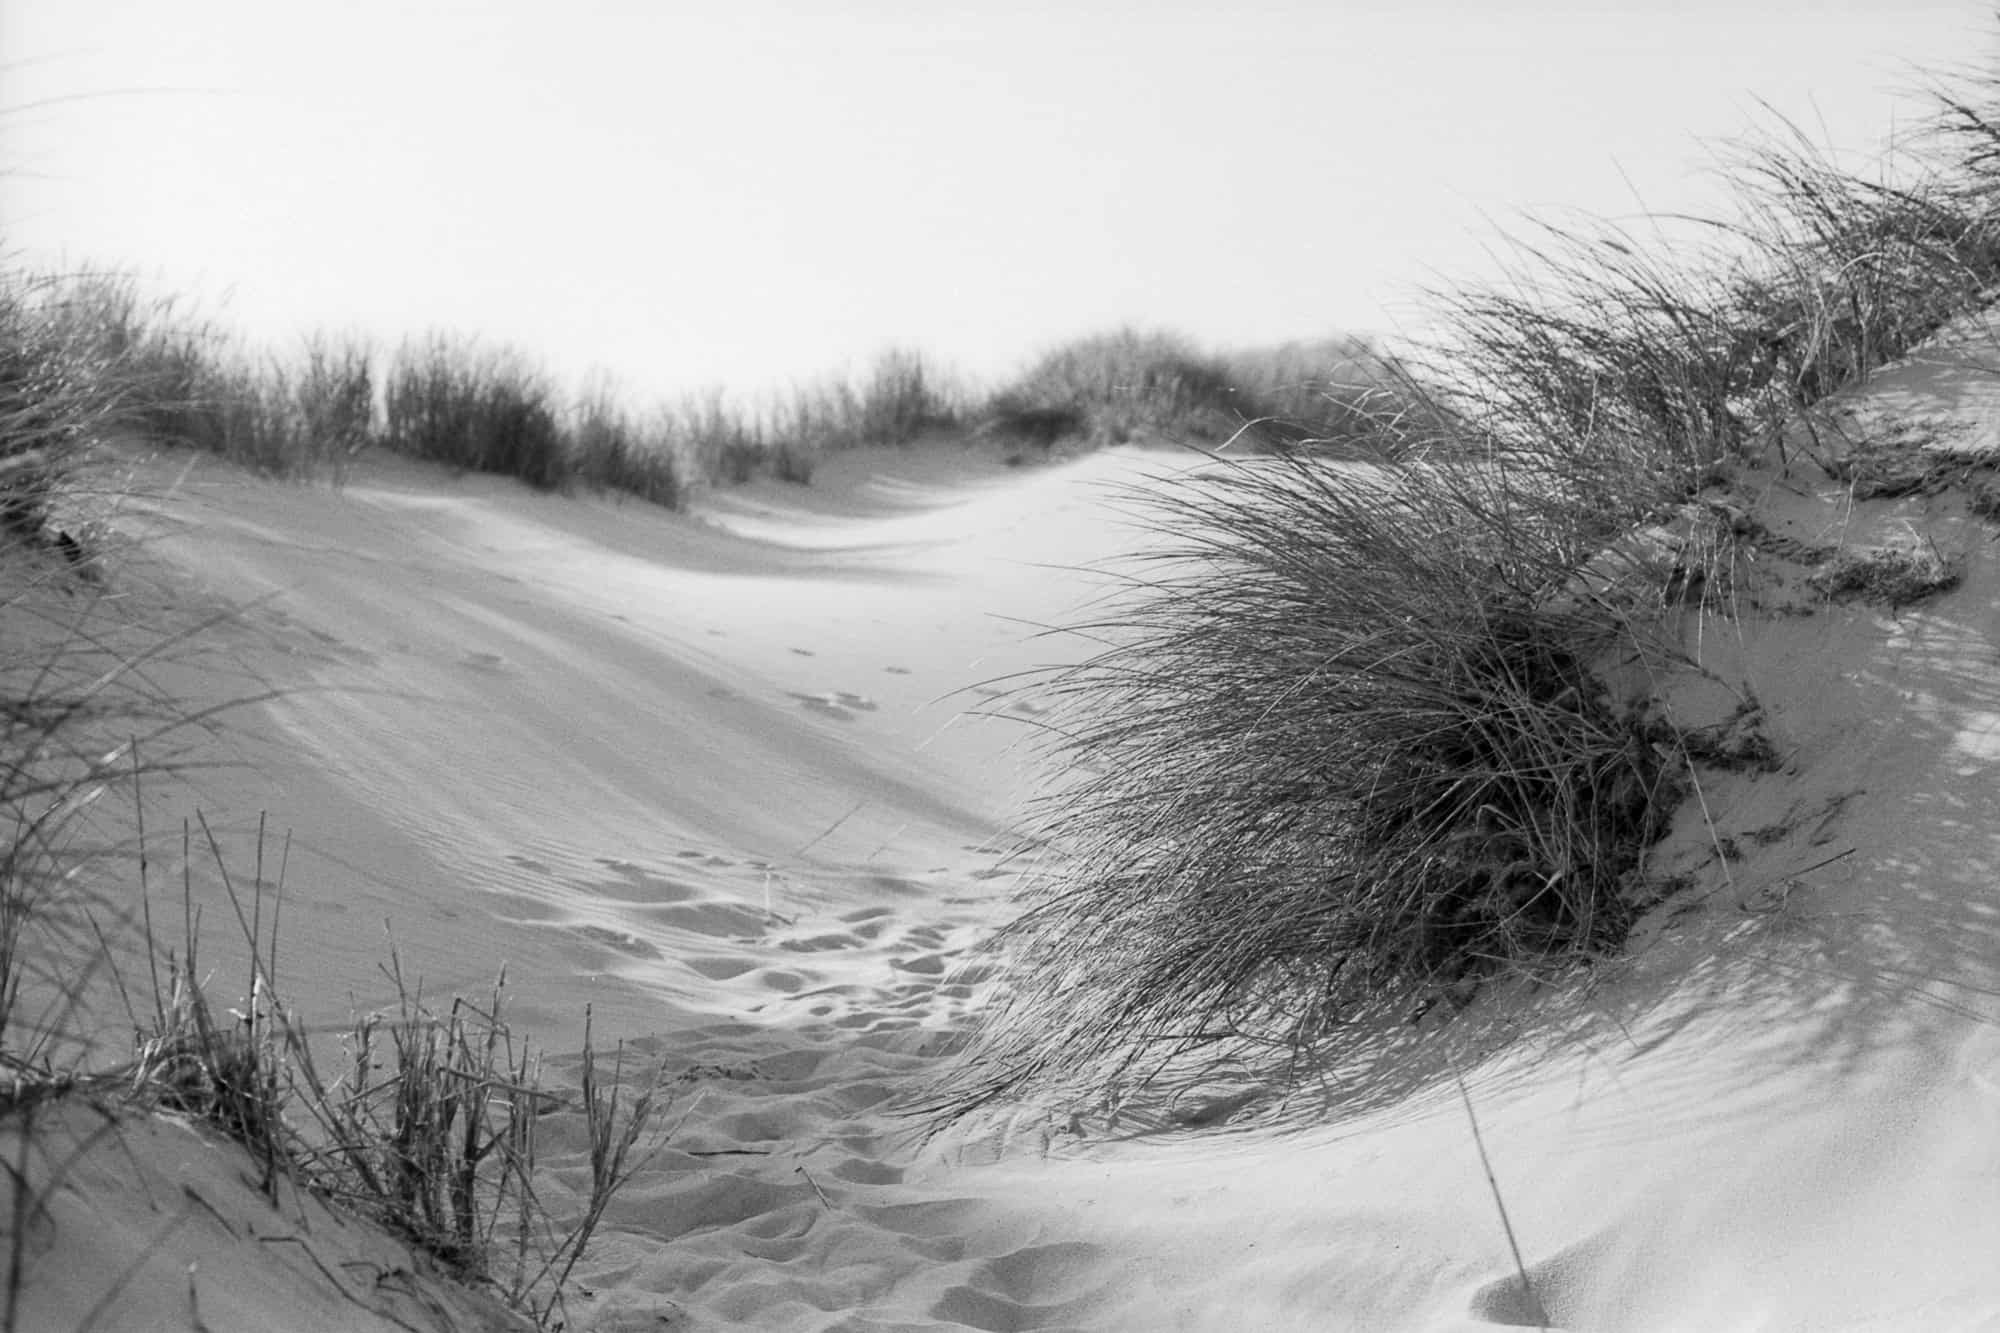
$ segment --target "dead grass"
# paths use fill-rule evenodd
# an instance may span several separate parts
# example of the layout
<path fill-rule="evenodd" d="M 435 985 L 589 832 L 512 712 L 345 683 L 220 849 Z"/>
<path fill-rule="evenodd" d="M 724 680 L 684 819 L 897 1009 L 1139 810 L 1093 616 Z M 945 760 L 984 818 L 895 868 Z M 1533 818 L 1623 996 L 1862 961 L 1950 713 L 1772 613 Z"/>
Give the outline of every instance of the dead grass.
<path fill-rule="evenodd" d="M 1947 556 L 1932 542 L 1913 533 L 1905 538 L 1876 546 L 1839 551 L 1811 573 L 1807 581 L 1820 595 L 1833 599 L 1856 599 L 1895 608 L 1913 604 L 1956 587 L 1963 577 L 1962 561 Z"/>
<path fill-rule="evenodd" d="M 1044 456 L 1063 444 L 1093 448 L 1149 439 L 1211 446 L 1229 442 L 1243 450 L 1306 444 L 1334 448 L 1363 433 L 1396 381 L 1393 364 L 1362 340 L 1334 339 L 1218 354 L 1203 351 L 1184 335 L 1127 328 L 1072 340 L 1047 351 L 987 398 L 977 413 L 980 433 L 1025 446 Z"/>
<path fill-rule="evenodd" d="M 1378 462 L 1341 464 L 1298 455 L 1224 463 L 1133 500 L 1164 539 L 1105 617 L 1083 630 L 1114 646 L 1051 682 L 1059 699 L 1057 761 L 1069 772 L 1038 831 L 1065 854 L 1000 942 L 1014 985 L 938 1098 L 955 1111 L 1030 1088 L 1077 1090 L 1127 1084 L 1195 1053 L 1237 1045 L 1308 1045 L 1386 1000 L 1419 1006 L 1497 969 L 1542 969 L 1616 950 L 1629 926 L 1643 855 L 1678 800 L 1678 755 L 1670 729 L 1611 693 L 1594 669 L 1610 651 L 1666 653 L 1626 624 L 1559 601 L 1583 535 L 1564 528 L 1571 509 L 1536 478 L 1489 467 Z"/>
<path fill-rule="evenodd" d="M 1420 1015 L 1501 970 L 1546 978 L 1614 952 L 1647 900 L 1645 854 L 1702 764 L 1763 761 L 1752 710 L 1727 747 L 1677 729 L 1649 697 L 1683 660 L 1673 646 L 1706 617 L 1733 614 L 1725 549 L 1744 524 L 1706 521 L 1698 499 L 1745 466 L 1840 468 L 1834 452 L 1793 448 L 1804 414 L 1986 299 L 1999 276 L 1993 84 L 1980 99 L 1945 103 L 1958 154 L 1851 174 L 1786 130 L 1739 153 L 1740 218 L 1538 227 L 1507 282 L 1442 295 L 1447 331 L 1410 361 L 1338 462 L 1306 451 L 1190 471 L 1130 500 L 1163 541 L 1099 619 L 1069 628 L 1106 647 L 1045 685 L 1064 702 L 1050 726 L 1058 781 L 1038 831 L 1057 852 L 997 945 L 1011 984 L 929 1104 L 944 1116 L 1031 1092 L 1085 1105 L 1204 1061 L 1241 1058 L 1296 1073 L 1322 1044 L 1365 1041 L 1363 1018 Z M 1836 556 L 1812 575 L 1821 593 L 1904 604 L 1953 586 L 1957 563 L 1916 541 Z M 1715 539 L 1635 564 L 1614 598 L 1596 572 L 1638 535 L 1689 527 Z M 1611 680 L 1653 684 L 1622 694 Z"/>
<path fill-rule="evenodd" d="M 560 1322 L 563 1286 L 610 1199 L 643 1161 L 659 1103 L 652 1079 L 626 1070 L 622 1049 L 608 1071 L 587 1036 L 580 1095 L 543 1087 L 536 1059 L 504 1020 L 501 985 L 482 1004 L 455 997 L 434 1007 L 391 950 L 387 973 L 399 996 L 394 1013 L 357 1018 L 330 1078 L 324 1040 L 284 1003 L 279 982 L 286 848 L 260 833 L 246 880 L 200 818 L 182 827 L 184 877 L 205 852 L 226 893 L 240 975 L 222 982 L 203 956 L 204 932 L 188 878 L 181 883 L 178 933 L 166 931 L 172 908 L 156 901 L 139 787 L 200 758 L 199 743 L 216 714 L 190 712 L 163 683 L 174 659 L 197 644 L 203 625 L 173 632 L 104 611 L 119 592 L 101 569 L 79 570 L 50 530 L 83 452 L 150 403 L 151 382 L 97 336 L 68 326 L 78 312 L 25 303 L 0 289 L 0 568 L 0 1020 L 0 1118 L 19 1133 L 20 1155 L 3 1168 L 10 1183 L 3 1329 L 22 1329 L 22 1287 L 62 1258 L 36 1238 L 51 1190 L 128 1115 L 169 1110 L 243 1146 L 274 1206 L 282 1183 L 327 1197 L 399 1235 L 464 1281 L 489 1287 L 548 1328 Z M 553 1217 L 536 1194 L 535 1125 L 556 1110 L 583 1118 L 591 1160 L 590 1189 L 579 1216 Z M 44 1153 L 37 1137 L 58 1103 L 83 1099 L 104 1109 L 102 1124 L 82 1141 Z M 107 797 L 134 800 L 137 845 L 105 841 Z M 60 1281 L 104 1279 L 115 1296 L 118 1276 L 65 1274 Z M 330 382 L 351 383 L 333 357 Z M 31 1156 L 54 1164 L 36 1176 Z"/>
<path fill-rule="evenodd" d="M 546 1327 L 558 1326 L 565 1283 L 609 1201 L 646 1159 L 657 1106 L 656 1076 L 626 1097 L 624 1052 L 615 1055 L 608 1088 L 587 1034 L 580 1096 L 545 1088 L 537 1060 L 503 1019 L 504 977 L 483 1005 L 456 996 L 435 1011 L 392 950 L 387 972 L 399 996 L 394 1013 L 363 1015 L 347 1031 L 334 1077 L 325 1076 L 317 1033 L 284 1003 L 278 981 L 285 856 L 269 876 L 262 833 L 247 887 L 237 882 L 205 820 L 182 828 L 184 868 L 204 845 L 228 896 L 246 970 L 226 1005 L 214 999 L 215 973 L 202 959 L 200 918 L 184 881 L 177 943 L 162 941 L 142 843 L 137 931 L 146 975 L 134 979 L 119 936 L 130 915 L 82 892 L 76 866 L 50 846 L 51 820 L 32 826 L 38 841 L 11 847 L 0 910 L 8 982 L 0 1008 L 1 1115 L 21 1127 L 25 1153 L 39 1109 L 58 1099 L 84 1095 L 128 1114 L 161 1109 L 194 1119 L 243 1147 L 257 1167 L 259 1186 L 276 1206 L 281 1185 L 305 1189 L 397 1234 L 459 1281 L 487 1288 Z M 590 1147 L 591 1182 L 581 1216 L 554 1218 L 537 1196 L 536 1125 L 556 1109 L 581 1115 Z M 134 1041 L 128 1056 L 108 1055 L 87 992 L 108 990 L 120 996 Z M 43 793 L 51 811 L 74 811 L 126 776 L 100 767 L 91 774 Z M 16 1228 L 10 1242 L 8 1308 L 35 1262 L 26 1231 Z M 13 1172 L 15 1210 L 37 1211 L 25 1162 Z M 20 1001 L 31 996 L 47 1003 L 23 1013 Z"/>

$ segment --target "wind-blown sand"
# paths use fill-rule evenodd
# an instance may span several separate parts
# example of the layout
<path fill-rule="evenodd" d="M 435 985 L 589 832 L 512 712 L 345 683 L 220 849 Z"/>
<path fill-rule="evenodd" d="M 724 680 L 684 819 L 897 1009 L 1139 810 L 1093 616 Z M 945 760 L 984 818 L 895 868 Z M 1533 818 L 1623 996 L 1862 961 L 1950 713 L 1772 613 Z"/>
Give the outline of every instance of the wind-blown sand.
<path fill-rule="evenodd" d="M 1062 467 L 1014 472 L 947 449 L 836 458 L 809 489 L 764 486 L 714 495 L 697 519 L 373 462 L 340 495 L 251 481 L 210 462 L 149 464 L 123 518 L 151 578 L 185 606 L 247 605 L 219 634 L 236 676 L 213 670 L 188 688 L 292 691 L 233 720 L 232 741 L 251 762 L 148 795 L 156 828 L 201 803 L 245 850 L 259 810 L 293 833 L 279 971 L 297 1008 L 332 1019 L 385 1000 L 383 919 L 429 994 L 483 987 L 506 964 L 515 1023 L 557 1054 L 579 1048 L 582 1010 L 675 1081 L 666 1147 L 613 1206 L 569 1308 L 575 1328 L 1440 1330 L 1533 1323 L 1451 1070 L 1462 1072 L 1523 1259 L 1551 1326 L 1573 1329 L 2000 1329 L 2000 570 L 1961 486 L 1860 502 L 1815 467 L 1743 477 L 1732 494 L 1777 535 L 1854 546 L 1913 532 L 1966 561 L 1960 589 L 1901 611 L 1821 599 L 1771 545 L 1741 569 L 1736 619 L 1709 618 L 1694 649 L 1724 686 L 1753 688 L 1785 765 L 1773 774 L 1705 773 L 1652 868 L 1689 877 L 1619 958 L 1567 991 L 1495 986 L 1388 1067 L 1141 1099 L 1116 1123 L 1054 1107 L 926 1137 L 890 1105 L 936 1062 L 990 982 L 954 966 L 995 925 L 1036 854 L 1009 836 L 1034 773 L 1020 745 L 1046 715 L 1033 689 L 1004 693 L 1007 676 L 1089 648 L 1032 627 L 1069 618 L 1098 585 L 1077 569 L 1142 542 L 1103 502 L 1102 486 L 1185 465 L 1185 455 L 1117 450 Z M 1855 403 L 1854 430 L 2000 449 L 2000 352 L 1982 335 L 1882 373 Z M 99 1327 L 182 1327 L 191 1228 L 104 1315 Z M 303 1324 L 280 1302 L 209 1328 L 369 1327 L 358 1304 Z M 577 1147 L 554 1129 L 551 1190 L 578 1179 Z"/>

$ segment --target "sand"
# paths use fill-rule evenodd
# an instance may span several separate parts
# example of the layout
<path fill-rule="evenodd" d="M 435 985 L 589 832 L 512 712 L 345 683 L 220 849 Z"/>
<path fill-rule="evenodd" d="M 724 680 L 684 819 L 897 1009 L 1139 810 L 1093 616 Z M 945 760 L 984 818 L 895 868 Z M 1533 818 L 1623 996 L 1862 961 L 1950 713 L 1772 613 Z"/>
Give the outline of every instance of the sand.
<path fill-rule="evenodd" d="M 169 829 L 198 805 L 245 857 L 260 813 L 292 836 L 280 969 L 293 1005 L 336 1021 L 392 996 L 378 969 L 389 937 L 430 993 L 483 988 L 505 964 L 514 1021 L 549 1049 L 554 1079 L 572 1078 L 586 1003 L 598 1035 L 662 1066 L 675 1091 L 665 1146 L 613 1206 L 568 1311 L 578 1329 L 1454 1329 L 1535 1323 L 1486 1174 L 1489 1165 L 1549 1326 L 1570 1329 L 2000 1329 L 2000 783 L 2000 568 L 1960 485 L 1864 500 L 1810 465 L 1741 476 L 1729 498 L 1778 534 L 1849 547 L 1917 537 L 1964 562 L 1957 590 L 1900 610 L 1819 597 L 1806 567 L 1766 554 L 1743 570 L 1739 611 L 1689 641 L 1703 668 L 1671 687 L 1692 711 L 1755 694 L 1783 762 L 1774 773 L 1705 772 L 1652 868 L 1686 878 L 1620 957 L 1569 989 L 1493 986 L 1450 1024 L 1431 1018 L 1400 1062 L 1284 1086 L 1263 1079 L 1138 1098 L 1115 1123 L 1077 1108 L 1024 1109 L 929 1137 L 897 1108 L 994 983 L 959 968 L 1039 854 L 1012 834 L 1039 775 L 1027 742 L 1048 717 L 1027 669 L 1077 658 L 1088 641 L 1035 629 L 1073 619 L 1104 584 L 1082 567 L 1143 546 L 1105 489 L 1188 465 L 1187 455 L 1122 448 L 1060 466 L 1017 470 L 945 447 L 836 458 L 809 489 L 766 484 L 712 495 L 691 518 L 373 459 L 340 494 L 255 481 L 211 461 L 141 460 L 118 523 L 140 541 L 130 578 L 180 615 L 238 607 L 178 687 L 219 698 L 267 683 L 284 697 L 236 711 L 222 740 L 243 763 L 148 790 L 148 822 Z M 303 1314 L 293 1268 L 236 1270 L 262 1205 L 249 1200 L 222 1231 L 175 1230 L 99 1316 L 97 1328 L 190 1327 L 188 1264 L 214 1274 L 198 1311 L 207 1328 L 390 1327 L 344 1297 Z M 1879 374 L 1844 419 L 1855 436 L 2000 450 L 2000 352 L 1980 329 Z M 71 1327 L 110 1258 L 45 1260 L 48 1327 Z M 577 1136 L 554 1128 L 550 1198 L 579 1182 Z M 158 1128 L 124 1136 L 132 1154 L 175 1170 Z M 114 1216 L 115 1180 L 85 1191 L 93 1216 Z M 178 848 L 161 847 L 155 873 L 178 883 Z"/>

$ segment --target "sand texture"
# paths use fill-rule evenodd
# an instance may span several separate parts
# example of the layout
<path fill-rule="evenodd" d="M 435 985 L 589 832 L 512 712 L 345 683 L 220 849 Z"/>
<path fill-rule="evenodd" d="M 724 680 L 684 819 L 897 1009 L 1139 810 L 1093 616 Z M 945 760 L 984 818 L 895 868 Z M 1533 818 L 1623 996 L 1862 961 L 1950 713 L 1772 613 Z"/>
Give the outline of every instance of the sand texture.
<path fill-rule="evenodd" d="M 1765 539 L 1739 552 L 1734 613 L 1691 629 L 1687 710 L 1755 695 L 1782 763 L 1774 772 L 1705 772 L 1651 868 L 1684 878 L 1619 957 L 1571 989 L 1494 985 L 1452 1020 L 1427 1016 L 1400 1061 L 1281 1084 L 1266 1075 L 1137 1095 L 1115 1119 L 1092 1107 L 1027 1107 L 929 1135 L 896 1104 L 932 1072 L 994 981 L 963 966 L 1042 854 L 1015 833 L 1039 775 L 1027 744 L 1049 715 L 1026 669 L 1079 658 L 1089 642 L 1037 629 L 1077 618 L 1103 583 L 1084 568 L 1146 542 L 1107 501 L 1106 487 L 1191 465 L 1192 455 L 1119 449 L 1047 469 L 1009 469 L 950 449 L 841 455 L 805 489 L 766 483 L 710 495 L 693 517 L 371 461 L 340 494 L 253 481 L 212 462 L 143 461 L 119 521 L 140 541 L 130 578 L 183 618 L 233 608 L 175 685 L 213 701 L 274 688 L 281 696 L 231 713 L 220 740 L 238 762 L 148 789 L 150 824 L 170 829 L 198 805 L 245 857 L 261 812 L 292 835 L 280 966 L 296 1008 L 337 1020 L 392 997 L 377 966 L 390 938 L 430 992 L 483 989 L 504 963 L 514 1022 L 548 1048 L 555 1081 L 573 1078 L 583 1013 L 673 1086 L 660 1153 L 613 1205 L 568 1307 L 572 1328 L 608 1330 L 1453 1330 L 1534 1324 L 1454 1079 L 1461 1072 L 1535 1293 L 1551 1326 L 1571 1330 L 2000 1328 L 2000 575 L 1957 460 L 2000 447 L 1999 357 L 1985 332 L 1929 349 L 1846 399 L 1844 449 L 1943 461 L 1915 484 L 1863 493 L 1805 460 L 1738 477 L 1712 500 L 1755 516 Z M 192 1216 L 94 1326 L 186 1328 L 187 1264 L 204 1271 L 199 1325 L 213 1330 L 389 1326 L 351 1300 L 294 1295 L 298 1244 L 262 1244 L 253 1276 L 222 1275 L 258 1215 L 203 1194 L 236 1230 Z M 1808 553 L 1913 539 L 1963 564 L 1956 590 L 1904 608 L 1827 594 Z M 582 1186 L 582 1140 L 558 1115 L 544 1144 L 553 1204 Z M 96 1299 L 82 1249 L 66 1296 L 32 1285 L 48 1328 L 74 1327 Z M 169 1164 L 174 1129 L 127 1132 L 136 1158 Z M 102 1218 L 121 1187 L 77 1182 Z M 152 873 L 179 884 L 178 838 Z"/>

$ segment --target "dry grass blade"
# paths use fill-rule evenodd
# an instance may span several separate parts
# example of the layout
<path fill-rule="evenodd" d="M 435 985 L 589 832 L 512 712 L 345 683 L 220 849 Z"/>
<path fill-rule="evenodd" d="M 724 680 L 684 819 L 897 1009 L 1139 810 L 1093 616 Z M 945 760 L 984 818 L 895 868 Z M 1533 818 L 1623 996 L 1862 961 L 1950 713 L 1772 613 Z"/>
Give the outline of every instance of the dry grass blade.
<path fill-rule="evenodd" d="M 591 1015 L 587 1009 L 581 1077 L 581 1108 L 585 1118 L 589 1147 L 590 1187 L 583 1215 L 555 1247 L 543 1267 L 528 1284 L 533 1289 L 551 1277 L 549 1292 L 537 1315 L 546 1325 L 555 1314 L 572 1274 L 614 1197 L 653 1154 L 632 1158 L 633 1149 L 652 1126 L 661 1083 L 658 1070 L 620 1116 L 619 1097 L 626 1065 L 622 1045 L 616 1053 L 609 1088 L 602 1087 L 591 1032 Z"/>
<path fill-rule="evenodd" d="M 501 985 L 485 1007 L 457 999 L 439 1017 L 390 955 L 401 1010 L 386 1023 L 390 1068 L 380 1068 L 377 1017 L 356 1025 L 352 1067 L 336 1082 L 321 1078 L 313 1034 L 285 1007 L 277 981 L 290 837 L 267 881 L 267 829 L 261 816 L 246 883 L 204 814 L 182 822 L 181 931 L 171 943 L 157 934 L 142 782 L 192 763 L 183 741 L 256 695 L 198 711 L 179 703 L 160 670 L 210 626 L 159 628 L 120 615 L 102 569 L 78 564 L 74 535 L 54 525 L 67 510 L 69 472 L 84 450 L 114 427 L 215 434 L 205 442 L 226 452 L 237 427 L 273 452 L 270 470 L 292 470 L 301 431 L 336 441 L 347 458 L 367 430 L 366 356 L 353 348 L 310 347 L 305 369 L 222 386 L 212 347 L 190 332 L 152 322 L 116 283 L 52 283 L 25 293 L 11 278 L 0 289 L 0 750 L 0 1109 L 21 1148 L 2 1169 L 11 1186 L 5 1329 L 19 1328 L 30 1267 L 29 1224 L 47 1191 L 126 1114 L 165 1108 L 205 1123 L 248 1149 L 272 1200 L 285 1179 L 370 1215 L 470 1281 L 492 1280 L 530 1312 L 543 1298 L 528 1285 L 567 1271 L 632 1165 L 628 1156 L 653 1103 L 589 1096 L 598 1186 L 587 1216 L 552 1255 L 537 1247 L 556 1227 L 533 1194 L 533 1119 L 552 1101 L 501 1015 Z M 193 880 L 197 828 L 236 925 L 244 969 L 233 1005 L 214 1000 Z M 140 900 L 128 913 L 95 887 L 130 847 L 94 844 L 100 797 L 121 781 L 132 784 Z M 109 1107 L 99 1133 L 31 1179 L 30 1170 L 50 1145 L 42 1108 L 82 1093 Z M 95 1007 L 106 986 L 135 1034 L 130 1056 L 106 1055 Z M 518 1223 L 510 1273 L 495 1238 Z M 100 1314 L 118 1300 L 128 1272 L 96 1301 Z"/>
<path fill-rule="evenodd" d="M 1520 1285 L 1524 1310 L 1536 1323 L 1536 1327 L 1546 1331 L 1549 1325 L 1548 1316 L 1535 1289 L 1524 1261 L 1517 1237 L 1487 1151 L 1470 1095 L 1462 1074 L 1454 1067 L 1452 1073 L 1467 1119 L 1473 1142 L 1500 1219 Z"/>
<path fill-rule="evenodd" d="M 1089 1098 L 1214 1050 L 1274 1050 L 1294 1058 L 1365 1014 L 1421 1014 L 1501 968 L 1545 972 L 1617 949 L 1631 923 L 1645 856 L 1684 790 L 1680 737 L 1642 694 L 1614 691 L 1610 665 L 1659 679 L 1683 616 L 1726 608 L 1729 541 L 1694 501 L 1741 467 L 1786 458 L 1786 425 L 1986 297 L 1999 275 L 1991 84 L 1943 106 L 1953 157 L 1863 176 L 1844 170 L 1789 127 L 1738 155 L 1741 218 L 1539 227 L 1509 283 L 1445 295 L 1446 332 L 1398 368 L 1394 394 L 1352 433 L 1339 461 L 1307 452 L 1189 471 L 1132 501 L 1163 551 L 1097 623 L 1071 627 L 1110 646 L 1050 683 L 1064 705 L 1049 731 L 1066 772 L 1039 832 L 1067 859 L 1023 897 L 1023 915 L 999 942 L 1015 983 L 931 1103 L 947 1114 L 1032 1090 Z M 1685 522 L 1680 557 L 1619 585 L 1596 572 L 1633 529 Z M 1828 571 L 1827 591 L 1873 580 L 1915 593 L 1952 577 L 1947 565 L 1882 557 Z"/>
<path fill-rule="evenodd" d="M 1498 966 L 1537 967 L 1614 948 L 1627 924 L 1626 883 L 1673 804 L 1674 783 L 1657 748 L 1658 723 L 1612 697 L 1592 669 L 1606 651 L 1665 651 L 1576 606 L 1567 593 L 1595 516 L 1569 523 L 1531 468 L 1415 462 L 1340 463 L 1297 455 L 1217 466 L 1139 501 L 1166 541 L 1095 631 L 1115 645 L 1052 685 L 1067 704 L 1058 751 L 1077 775 L 1059 791 L 1044 833 L 1068 853 L 1067 869 L 1038 890 L 1005 942 L 1015 957 L 1016 993 L 974 1049 L 975 1081 L 956 1090 L 977 1101 L 1013 1086 L 1053 1081 L 1102 1086 L 1151 1063 L 1227 1040 L 1308 1040 L 1386 996 L 1419 1000 Z"/>

